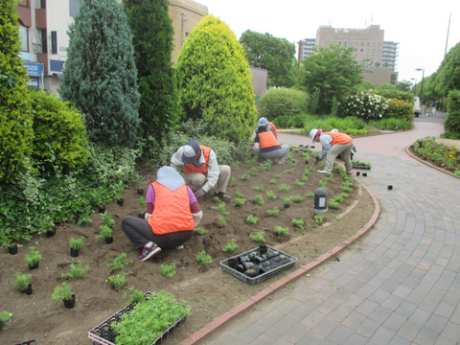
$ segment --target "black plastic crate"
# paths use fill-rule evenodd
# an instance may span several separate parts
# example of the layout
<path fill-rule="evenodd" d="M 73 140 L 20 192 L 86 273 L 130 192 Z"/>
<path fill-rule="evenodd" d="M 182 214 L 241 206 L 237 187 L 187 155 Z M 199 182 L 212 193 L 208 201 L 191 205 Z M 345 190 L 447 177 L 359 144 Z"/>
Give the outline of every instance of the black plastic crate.
<path fill-rule="evenodd" d="M 88 332 L 88 338 L 93 341 L 93 345 L 99 344 L 106 345 L 116 345 L 115 340 L 117 335 L 112 329 L 110 325 L 114 322 L 120 321 L 122 315 L 131 311 L 137 303 L 132 303 L 127 306 L 116 313 Z M 170 334 L 174 333 L 175 328 L 186 321 L 186 314 L 182 318 L 178 319 L 176 323 L 170 327 L 159 337 L 152 342 L 151 345 L 157 345 L 162 343 L 162 341 L 168 338 Z M 146 292 L 144 295 L 145 298 L 150 296 L 153 294 L 150 292 Z"/>
<path fill-rule="evenodd" d="M 229 261 L 233 259 L 237 259 L 240 257 L 249 255 L 251 253 L 258 255 L 260 255 L 260 247 L 258 247 L 240 254 L 227 259 L 220 262 L 221 267 L 223 271 L 241 280 L 250 285 L 254 285 L 261 282 L 266 280 L 280 273 L 293 267 L 297 261 L 295 257 L 285 253 L 267 245 L 267 253 L 278 251 L 281 255 L 285 255 L 290 261 L 267 272 L 260 274 L 255 277 L 250 277 L 239 271 L 229 266 Z"/>

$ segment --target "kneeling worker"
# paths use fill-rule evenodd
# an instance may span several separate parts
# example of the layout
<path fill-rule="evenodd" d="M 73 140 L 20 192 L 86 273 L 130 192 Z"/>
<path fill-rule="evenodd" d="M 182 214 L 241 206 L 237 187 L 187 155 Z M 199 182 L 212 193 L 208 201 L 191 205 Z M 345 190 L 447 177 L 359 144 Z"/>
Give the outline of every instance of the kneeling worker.
<path fill-rule="evenodd" d="M 232 198 L 225 194 L 231 171 L 230 167 L 226 165 L 218 165 L 217 159 L 215 153 L 211 148 L 201 145 L 194 139 L 188 141 L 185 145 L 179 148 L 171 158 L 171 166 L 177 170 L 182 165 L 184 165 L 185 178 L 187 185 L 191 186 L 195 193 L 196 198 L 199 199 L 217 185 L 217 191 L 215 194 L 221 200 L 228 203 Z"/>
<path fill-rule="evenodd" d="M 269 159 L 278 159 L 278 164 L 283 164 L 287 155 L 289 151 L 289 145 L 286 144 L 280 145 L 277 140 L 273 131 L 269 130 L 264 126 L 259 126 L 255 139 L 255 142 L 253 148 L 253 153 L 259 153 L 259 157 L 264 160 Z"/>

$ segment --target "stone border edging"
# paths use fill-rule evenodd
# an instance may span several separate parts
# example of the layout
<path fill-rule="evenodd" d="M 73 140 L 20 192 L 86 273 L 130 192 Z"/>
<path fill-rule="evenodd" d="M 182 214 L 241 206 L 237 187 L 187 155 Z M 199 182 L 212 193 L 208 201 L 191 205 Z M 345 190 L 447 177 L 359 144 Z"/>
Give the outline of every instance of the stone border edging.
<path fill-rule="evenodd" d="M 418 161 L 423 163 L 426 165 L 430 166 L 430 167 L 442 172 L 451 176 L 455 178 L 460 179 L 460 177 L 456 176 L 453 176 L 453 173 L 449 171 L 445 170 L 434 165 L 433 164 L 423 160 L 416 156 L 412 154 L 409 150 L 409 149 L 412 145 L 408 147 L 407 146 L 405 150 L 407 154 Z"/>
<path fill-rule="evenodd" d="M 339 245 L 319 257 L 315 260 L 299 268 L 295 271 L 280 279 L 250 298 L 227 312 L 218 317 L 210 323 L 181 342 L 180 345 L 195 345 L 209 336 L 214 332 L 231 320 L 251 308 L 258 302 L 262 300 L 286 285 L 290 282 L 304 275 L 308 272 L 320 265 L 347 247 L 358 239 L 368 231 L 376 222 L 380 214 L 381 209 L 380 204 L 375 196 L 365 184 L 357 180 L 368 192 L 372 198 L 375 206 L 374 212 L 371 218 L 359 231 Z"/>

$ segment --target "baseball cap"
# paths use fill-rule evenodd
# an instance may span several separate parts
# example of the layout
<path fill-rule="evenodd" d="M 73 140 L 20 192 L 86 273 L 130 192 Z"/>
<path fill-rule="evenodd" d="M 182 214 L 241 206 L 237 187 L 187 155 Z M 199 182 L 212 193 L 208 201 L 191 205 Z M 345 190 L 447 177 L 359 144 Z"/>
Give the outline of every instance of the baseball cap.
<path fill-rule="evenodd" d="M 263 117 L 259 119 L 259 124 L 258 122 L 259 127 L 264 126 L 266 126 L 268 124 L 268 120 L 264 117 Z"/>
<path fill-rule="evenodd" d="M 322 129 L 313 129 L 309 132 L 311 133 L 309 135 L 312 139 L 313 144 L 315 142 L 314 140 L 316 136 L 322 133 Z"/>
<path fill-rule="evenodd" d="M 192 139 L 187 142 L 183 147 L 183 154 L 181 158 L 182 162 L 185 164 L 192 164 L 194 161 L 197 154 L 200 150 L 200 147 L 198 143 L 195 139 Z"/>

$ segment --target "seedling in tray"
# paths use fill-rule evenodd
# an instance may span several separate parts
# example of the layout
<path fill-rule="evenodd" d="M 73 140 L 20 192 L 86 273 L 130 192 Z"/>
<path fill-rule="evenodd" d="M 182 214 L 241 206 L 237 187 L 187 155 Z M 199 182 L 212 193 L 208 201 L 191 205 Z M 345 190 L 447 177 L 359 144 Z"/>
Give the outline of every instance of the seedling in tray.
<path fill-rule="evenodd" d="M 238 246 L 235 241 L 235 239 L 232 239 L 231 242 L 227 243 L 227 245 L 223 248 L 223 252 L 227 252 L 232 253 Z"/>
<path fill-rule="evenodd" d="M 274 193 L 273 191 L 266 191 L 266 193 L 269 199 L 272 200 L 276 200 L 277 198 L 277 197 Z"/>
<path fill-rule="evenodd" d="M 132 260 L 127 259 L 127 253 L 122 253 L 116 257 L 112 262 L 107 264 L 107 267 L 110 267 L 113 271 L 120 270 L 124 269 L 125 267 L 133 262 Z"/>
<path fill-rule="evenodd" d="M 163 276 L 169 277 L 169 278 L 173 277 L 176 273 L 176 267 L 177 266 L 173 265 L 164 264 L 160 266 L 160 274 Z"/>
<path fill-rule="evenodd" d="M 126 284 L 126 277 L 127 273 L 125 272 L 121 272 L 121 273 L 110 276 L 107 278 L 107 282 L 109 283 L 114 290 L 118 289 L 122 287 Z"/>
<path fill-rule="evenodd" d="M 293 225 L 295 225 L 293 226 L 299 228 L 303 230 L 304 228 L 304 222 L 303 218 L 296 218 L 298 219 L 293 219 L 291 220 Z"/>
<path fill-rule="evenodd" d="M 78 265 L 72 264 L 68 265 L 70 266 L 70 272 L 61 275 L 62 280 L 63 279 L 82 279 L 86 277 L 86 272 L 91 268 L 87 265 L 83 266 L 81 260 L 80 262 L 79 260 Z"/>
<path fill-rule="evenodd" d="M 255 225 L 257 222 L 257 218 L 255 217 L 251 214 L 246 218 L 246 223 L 250 224 L 251 225 Z"/>
<path fill-rule="evenodd" d="M 197 262 L 203 265 L 211 265 L 213 261 L 212 262 L 212 257 L 208 254 L 206 254 L 205 250 L 203 250 L 196 256 Z"/>
<path fill-rule="evenodd" d="M 283 228 L 280 226 L 275 226 L 274 231 L 277 235 L 288 235 L 289 233 L 289 229 L 288 227 L 284 228 Z"/>
<path fill-rule="evenodd" d="M 218 205 L 220 206 L 210 207 L 214 210 L 215 210 L 224 215 L 229 215 L 229 212 L 226 211 L 226 206 L 225 202 L 223 202 Z"/>
<path fill-rule="evenodd" d="M 268 216 L 274 217 L 278 217 L 280 210 L 276 207 L 275 206 L 273 210 L 267 210 L 267 213 L 270 215 Z"/>
<path fill-rule="evenodd" d="M 209 231 L 201 227 L 197 227 L 199 228 L 195 228 L 194 231 L 198 233 L 200 235 L 204 235 Z"/>
<path fill-rule="evenodd" d="M 264 237 L 264 232 L 259 232 L 254 235 L 251 233 L 249 236 L 252 240 L 258 243 L 265 243 L 266 241 Z"/>

